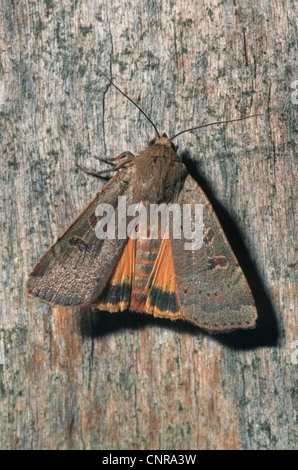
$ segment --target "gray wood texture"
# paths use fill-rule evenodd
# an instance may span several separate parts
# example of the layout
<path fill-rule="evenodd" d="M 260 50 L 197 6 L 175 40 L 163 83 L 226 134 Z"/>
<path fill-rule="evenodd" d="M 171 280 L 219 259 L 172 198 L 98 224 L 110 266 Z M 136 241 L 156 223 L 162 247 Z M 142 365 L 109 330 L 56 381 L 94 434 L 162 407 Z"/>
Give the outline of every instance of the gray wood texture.
<path fill-rule="evenodd" d="M 295 62 L 297 58 L 295 1 L 214 0 L 210 2 L 184 0 L 132 1 L 72 0 L 0 1 L 0 141 L 1 151 L 0 245 L 2 265 L 0 283 L 1 312 L 0 327 L 0 447 L 6 449 L 297 449 L 297 376 L 298 346 L 294 268 L 294 231 L 295 121 L 297 110 Z M 96 171 L 106 166 L 91 158 L 95 154 L 112 158 L 127 149 L 137 155 L 154 135 L 154 129 L 127 100 L 108 84 L 99 69 L 113 76 L 119 85 L 146 110 L 161 131 L 170 135 L 196 124 L 263 112 L 261 117 L 184 134 L 176 140 L 180 154 L 213 203 L 251 285 L 260 312 L 257 330 L 211 336 L 186 323 L 166 321 L 130 313 L 115 315 L 84 310 L 52 308 L 24 296 L 24 281 L 37 260 L 100 188 L 101 182 L 76 170 L 75 161 Z"/>

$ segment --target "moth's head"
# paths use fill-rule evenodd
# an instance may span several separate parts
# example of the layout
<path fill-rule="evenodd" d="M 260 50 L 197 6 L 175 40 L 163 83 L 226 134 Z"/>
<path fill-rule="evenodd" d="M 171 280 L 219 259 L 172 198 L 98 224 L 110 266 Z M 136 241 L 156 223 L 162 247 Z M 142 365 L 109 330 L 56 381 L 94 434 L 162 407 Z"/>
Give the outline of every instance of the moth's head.
<path fill-rule="evenodd" d="M 174 145 L 165 133 L 164 133 L 159 137 L 157 137 L 153 139 L 149 142 L 149 146 L 164 146 L 169 148 L 176 152 L 178 148 L 178 146 Z"/>

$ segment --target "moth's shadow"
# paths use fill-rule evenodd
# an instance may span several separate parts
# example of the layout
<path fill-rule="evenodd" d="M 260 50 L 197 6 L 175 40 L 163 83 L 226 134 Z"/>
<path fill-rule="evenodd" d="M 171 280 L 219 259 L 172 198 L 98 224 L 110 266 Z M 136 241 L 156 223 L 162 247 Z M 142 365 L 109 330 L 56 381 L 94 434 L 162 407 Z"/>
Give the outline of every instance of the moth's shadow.
<path fill-rule="evenodd" d="M 116 333 L 122 330 L 140 330 L 147 327 L 154 326 L 158 326 L 165 329 L 171 329 L 179 333 L 185 333 L 193 335 L 198 335 L 202 331 L 189 323 L 180 320 L 174 321 L 162 318 L 156 318 L 151 315 L 126 311 L 119 313 L 112 313 L 105 311 L 100 311 L 95 308 L 83 307 L 80 312 L 81 332 L 83 336 L 90 336 L 94 338 L 108 336 Z"/>
<path fill-rule="evenodd" d="M 258 313 L 257 328 L 249 330 L 238 330 L 233 332 L 213 335 L 214 339 L 233 349 L 252 349 L 264 346 L 273 346 L 278 344 L 279 334 L 275 311 L 266 289 L 265 285 L 252 259 L 235 222 L 224 207 L 216 198 L 207 179 L 200 172 L 199 163 L 192 160 L 188 152 L 184 152 L 181 157 L 189 172 L 203 189 L 212 204 L 228 239 L 250 286 L 254 297 Z M 124 329 L 137 330 L 153 325 L 194 336 L 209 335 L 198 327 L 186 322 L 155 318 L 149 315 L 126 312 L 114 314 L 107 312 L 83 308 L 81 312 L 81 331 L 84 336 L 103 337 Z"/>

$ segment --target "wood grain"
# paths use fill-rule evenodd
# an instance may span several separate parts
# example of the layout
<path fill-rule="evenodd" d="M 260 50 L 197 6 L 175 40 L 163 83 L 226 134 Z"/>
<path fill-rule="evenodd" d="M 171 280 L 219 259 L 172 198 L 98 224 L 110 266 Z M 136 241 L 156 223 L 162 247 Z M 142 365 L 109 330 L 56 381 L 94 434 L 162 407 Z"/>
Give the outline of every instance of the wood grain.
<path fill-rule="evenodd" d="M 294 68 L 296 56 L 295 3 L 287 0 L 193 2 L 189 0 L 145 2 L 118 0 L 107 2 L 100 0 L 41 0 L 33 2 L 8 0 L 0 5 L 1 219 L 0 243 L 2 266 L 1 274 L 0 377 L 0 447 L 6 449 L 297 449 L 295 419 L 297 408 L 297 319 L 295 315 L 294 234 L 295 119 L 297 110 L 291 85 L 296 78 Z M 262 112 L 262 117 L 185 134 L 177 139 L 182 157 L 211 200 L 251 285 L 259 311 L 259 326 L 253 331 L 212 336 L 181 322 L 174 323 L 134 314 L 110 314 L 71 309 L 53 309 L 24 296 L 25 279 L 37 260 L 99 189 L 100 182 L 77 171 L 75 161 L 93 170 L 104 169 L 106 165 L 93 159 L 93 155 L 112 157 L 128 150 L 136 154 L 145 148 L 155 132 L 135 108 L 111 87 L 100 73 L 100 69 L 113 76 L 130 97 L 140 97 L 139 103 L 152 118 L 160 130 L 171 135 L 200 123 Z"/>

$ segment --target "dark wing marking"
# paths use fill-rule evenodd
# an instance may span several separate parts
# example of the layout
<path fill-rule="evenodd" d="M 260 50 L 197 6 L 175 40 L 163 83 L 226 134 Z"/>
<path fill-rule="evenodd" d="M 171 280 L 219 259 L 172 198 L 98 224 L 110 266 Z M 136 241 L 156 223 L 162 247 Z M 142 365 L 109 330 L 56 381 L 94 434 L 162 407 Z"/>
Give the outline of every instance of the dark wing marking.
<path fill-rule="evenodd" d="M 179 204 L 202 204 L 204 227 L 203 244 L 201 248 L 193 251 L 184 249 L 184 243 L 190 241 L 184 239 L 183 234 L 181 240 L 171 239 L 172 248 L 180 309 L 186 319 L 208 330 L 218 331 L 239 328 L 250 328 L 255 326 L 257 314 L 253 297 L 245 277 L 231 248 L 210 202 L 205 194 L 193 178 L 189 175 L 185 181 L 184 187 L 179 196 Z"/>
<path fill-rule="evenodd" d="M 116 209 L 118 202 L 118 196 L 127 196 L 127 205 L 132 204 L 133 200 L 131 180 L 133 173 L 133 167 L 129 167 L 119 173 L 107 182 L 68 228 L 49 249 L 36 265 L 27 280 L 27 294 L 47 303 L 65 306 L 83 305 L 92 302 L 102 291 L 127 240 L 118 239 L 116 230 L 116 238 L 101 240 L 96 237 L 95 230 L 97 219 L 95 215 L 95 210 L 100 203 L 109 203 Z M 117 230 L 117 213 L 116 215 L 116 228 Z"/>

